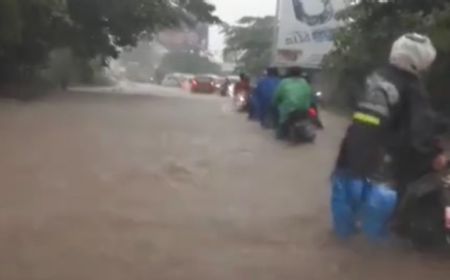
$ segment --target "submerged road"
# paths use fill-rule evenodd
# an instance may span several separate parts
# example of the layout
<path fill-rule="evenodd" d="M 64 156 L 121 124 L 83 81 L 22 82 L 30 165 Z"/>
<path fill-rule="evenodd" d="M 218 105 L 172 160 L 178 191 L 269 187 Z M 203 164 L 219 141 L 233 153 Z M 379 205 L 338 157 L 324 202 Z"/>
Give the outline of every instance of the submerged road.
<path fill-rule="evenodd" d="M 371 248 L 359 239 L 347 245 L 338 243 L 330 232 L 328 178 L 346 121 L 329 114 L 324 115 L 327 130 L 320 134 L 316 144 L 294 147 L 276 141 L 271 133 L 232 111 L 228 99 L 210 96 L 192 96 L 188 93 L 141 85 L 113 90 L 109 89 L 98 90 L 94 93 L 68 93 L 29 103 L 0 102 L 0 208 L 0 280 L 251 280 L 311 280 L 450 279 L 450 262 L 429 256 L 423 256 L 405 249 L 389 249 Z"/>

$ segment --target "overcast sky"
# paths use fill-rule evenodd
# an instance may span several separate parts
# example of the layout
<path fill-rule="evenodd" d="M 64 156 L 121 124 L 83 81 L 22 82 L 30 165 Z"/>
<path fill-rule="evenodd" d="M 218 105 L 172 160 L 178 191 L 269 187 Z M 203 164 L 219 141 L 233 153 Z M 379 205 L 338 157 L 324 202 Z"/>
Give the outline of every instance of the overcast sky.
<path fill-rule="evenodd" d="M 209 2 L 215 5 L 217 9 L 216 14 L 224 21 L 228 23 L 232 23 L 244 16 L 257 16 L 274 15 L 276 8 L 276 0 L 209 0 Z M 212 27 L 210 33 L 210 50 L 214 52 L 218 52 L 222 50 L 224 46 L 223 43 L 223 37 L 220 33 L 220 28 L 216 27 Z"/>

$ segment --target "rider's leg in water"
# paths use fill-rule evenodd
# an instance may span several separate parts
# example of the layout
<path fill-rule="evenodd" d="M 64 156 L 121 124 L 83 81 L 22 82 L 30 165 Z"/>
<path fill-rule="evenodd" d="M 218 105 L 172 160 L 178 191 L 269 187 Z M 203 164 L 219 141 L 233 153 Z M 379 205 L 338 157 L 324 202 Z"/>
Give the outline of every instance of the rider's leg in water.
<path fill-rule="evenodd" d="M 391 219 L 396 207 L 398 198 L 397 192 L 384 183 L 368 182 L 369 188 L 369 192 L 367 193 L 367 197 L 364 203 L 362 214 L 362 230 L 371 242 L 378 243 L 388 241 L 389 237 L 389 222 Z"/>
<path fill-rule="evenodd" d="M 332 177 L 332 186 L 331 207 L 333 223 L 333 228 L 336 235 L 341 239 L 345 240 L 357 233 L 357 221 L 362 207 L 367 185 L 364 179 L 352 178 L 348 173 L 343 170 L 336 170 Z"/>

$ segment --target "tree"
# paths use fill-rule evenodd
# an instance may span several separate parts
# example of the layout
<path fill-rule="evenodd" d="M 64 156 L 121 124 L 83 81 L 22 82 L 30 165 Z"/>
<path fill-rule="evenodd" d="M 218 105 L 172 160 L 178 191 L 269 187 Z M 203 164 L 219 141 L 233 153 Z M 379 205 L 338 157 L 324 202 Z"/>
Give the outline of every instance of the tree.
<path fill-rule="evenodd" d="M 21 21 L 19 15 L 19 9 L 17 1 L 13 0 L 0 0 L 0 47 L 4 47 L 0 49 L 0 58 L 5 50 L 4 48 L 18 43 L 20 41 L 20 37 Z"/>
<path fill-rule="evenodd" d="M 99 57 L 105 65 L 110 57 L 116 58 L 122 48 L 136 45 L 139 38 L 145 35 L 149 37 L 159 29 L 177 26 L 183 22 L 191 24 L 198 20 L 214 23 L 220 20 L 213 14 L 215 7 L 202 0 L 58 0 L 0 0 L 0 81 L 26 77 L 40 67 L 44 65 L 51 50 L 58 48 L 70 47 L 75 55 L 86 60 Z"/>
<path fill-rule="evenodd" d="M 201 56 L 194 52 L 173 52 L 167 54 L 162 60 L 158 71 L 168 74 L 167 73 L 177 72 L 181 73 L 202 74 L 210 73 L 213 74 L 220 74 L 221 70 L 221 66 L 216 63 L 210 62 L 209 58 Z"/>
<path fill-rule="evenodd" d="M 427 1 L 413 0 L 362 0 L 357 4 L 350 7 L 337 16 L 346 23 L 335 36 L 335 49 L 324 59 L 324 68 L 331 76 L 336 77 L 337 83 L 334 99 L 338 101 L 355 101 L 362 89 L 364 77 L 375 68 L 386 63 L 392 42 L 401 35 L 407 32 L 419 32 L 429 35 L 435 44 L 438 51 L 438 58 L 428 77 L 428 81 L 433 94 L 433 99 L 438 100 L 439 91 L 450 92 L 450 83 L 445 76 L 450 70 L 450 7 L 446 0 Z"/>
<path fill-rule="evenodd" d="M 226 47 L 224 51 L 224 56 L 227 56 L 231 54 L 236 54 L 238 64 L 249 73 L 257 75 L 261 73 L 265 68 L 269 66 L 271 62 L 272 52 L 273 37 L 275 25 L 275 18 L 271 16 L 265 17 L 245 17 L 239 20 L 237 25 L 225 26 L 224 30 Z"/>
<path fill-rule="evenodd" d="M 140 36 L 144 34 L 150 35 L 163 28 L 174 27 L 178 26 L 181 22 L 192 23 L 198 20 L 214 23 L 219 22 L 218 18 L 212 15 L 215 8 L 203 0 L 183 0 L 177 1 L 161 0 L 67 0 L 68 10 L 72 20 L 77 24 L 73 27 L 75 36 L 73 44 L 76 52 L 80 55 L 90 57 L 100 55 L 106 58 L 111 57 L 116 58 L 121 47 L 135 46 Z"/>
<path fill-rule="evenodd" d="M 66 18 L 63 14 L 65 4 L 63 0 L 0 0 L 0 7 L 2 16 L 0 22 L 0 81 L 4 80 L 8 80 L 14 77 L 30 78 L 34 66 L 44 63 L 47 55 L 60 37 L 57 32 L 64 24 Z"/>

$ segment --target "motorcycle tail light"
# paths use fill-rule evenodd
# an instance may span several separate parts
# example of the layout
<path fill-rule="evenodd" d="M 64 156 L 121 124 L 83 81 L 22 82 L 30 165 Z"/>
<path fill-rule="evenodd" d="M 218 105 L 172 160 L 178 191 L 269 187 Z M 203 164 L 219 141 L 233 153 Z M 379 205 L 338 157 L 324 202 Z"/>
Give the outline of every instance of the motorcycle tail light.
<path fill-rule="evenodd" d="M 447 230 L 450 230 L 450 206 L 448 207 L 446 207 L 445 210 L 445 226 Z"/>
<path fill-rule="evenodd" d="M 310 108 L 308 111 L 308 115 L 309 117 L 315 119 L 313 118 L 317 118 L 317 110 L 313 108 Z"/>

